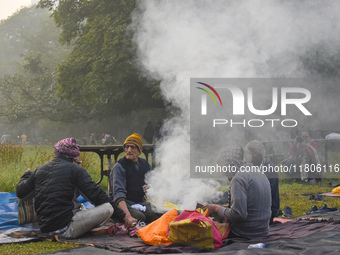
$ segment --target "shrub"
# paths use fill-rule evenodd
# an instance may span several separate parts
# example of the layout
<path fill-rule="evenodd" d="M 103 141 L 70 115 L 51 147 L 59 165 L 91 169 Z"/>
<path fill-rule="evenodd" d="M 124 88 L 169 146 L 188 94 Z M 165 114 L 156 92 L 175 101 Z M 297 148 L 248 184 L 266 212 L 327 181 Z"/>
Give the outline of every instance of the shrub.
<path fill-rule="evenodd" d="M 23 149 L 21 145 L 15 145 L 11 144 L 7 143 L 9 144 L 0 145 L 0 163 L 3 167 L 4 166 L 8 165 L 14 162 L 18 162 L 21 160 L 23 152 Z"/>

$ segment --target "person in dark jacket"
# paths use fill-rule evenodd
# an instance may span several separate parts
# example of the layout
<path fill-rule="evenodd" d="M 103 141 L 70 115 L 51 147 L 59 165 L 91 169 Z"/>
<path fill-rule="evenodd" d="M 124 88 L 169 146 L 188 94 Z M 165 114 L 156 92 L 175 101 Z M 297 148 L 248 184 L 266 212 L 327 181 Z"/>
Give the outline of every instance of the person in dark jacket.
<path fill-rule="evenodd" d="M 148 121 L 147 126 L 145 127 L 143 136 L 147 143 L 151 144 L 153 143 L 153 139 L 155 131 L 152 125 L 151 121 Z"/>
<path fill-rule="evenodd" d="M 146 223 L 150 223 L 158 218 L 157 214 L 152 209 L 150 204 L 146 201 L 145 197 L 148 186 L 145 182 L 145 174 L 151 170 L 151 166 L 146 160 L 139 157 L 143 149 L 142 144 L 142 138 L 139 134 L 135 133 L 126 139 L 123 145 L 125 156 L 118 161 L 114 166 L 110 176 L 111 185 L 109 194 L 111 199 L 117 203 L 118 205 L 126 214 Z"/>
<path fill-rule="evenodd" d="M 33 172 L 28 169 L 21 178 L 16 191 L 18 198 L 22 198 L 34 192 L 35 198 L 35 207 L 38 219 L 39 226 L 42 233 L 48 233 L 52 235 L 59 235 L 68 238 L 76 238 L 84 234 L 93 228 L 97 227 L 104 223 L 113 215 L 116 219 L 124 220 L 126 224 L 131 226 L 136 220 L 131 217 L 118 208 L 116 204 L 112 203 L 108 196 L 100 186 L 92 180 L 91 176 L 87 173 L 85 169 L 79 166 L 80 162 L 78 157 L 80 154 L 79 146 L 74 138 L 65 138 L 54 145 L 54 159 L 51 161 L 36 168 Z M 86 210 L 77 199 L 80 194 L 96 207 Z"/>

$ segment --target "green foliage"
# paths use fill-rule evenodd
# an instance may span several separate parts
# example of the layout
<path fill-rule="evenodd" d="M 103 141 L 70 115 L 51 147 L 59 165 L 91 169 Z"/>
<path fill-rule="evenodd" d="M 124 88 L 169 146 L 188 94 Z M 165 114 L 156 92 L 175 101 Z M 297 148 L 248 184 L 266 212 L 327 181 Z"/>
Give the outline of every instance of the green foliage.
<path fill-rule="evenodd" d="M 22 175 L 29 167 L 32 171 L 41 165 L 53 159 L 53 145 L 14 145 L 9 144 L 0 146 L 0 191 L 7 192 L 15 192 L 17 183 L 19 182 Z M 100 157 L 95 153 L 82 152 L 80 155 L 81 166 L 86 169 L 94 181 L 99 181 L 100 177 Z M 107 191 L 108 186 L 107 177 L 99 184 L 103 189 Z M 106 169 L 109 166 L 105 165 Z"/>
<path fill-rule="evenodd" d="M 64 112 L 67 117 L 70 113 L 69 108 L 70 103 L 60 100 L 55 94 L 56 85 L 55 78 L 56 67 L 68 54 L 70 47 L 62 46 L 58 43 L 59 31 L 51 19 L 47 10 L 38 10 L 34 7 L 29 8 L 23 8 L 21 11 L 4 22 L 0 23 L 0 33 L 8 44 L 1 52 L 9 52 L 12 54 L 5 58 L 1 58 L 0 62 L 5 61 L 10 64 L 12 58 L 17 61 L 14 75 L 8 71 L 0 79 L 0 89 L 1 109 L 0 114 L 12 122 L 17 122 L 29 118 L 32 122 L 38 118 L 47 118 L 53 120 L 57 120 L 62 118 Z"/>
<path fill-rule="evenodd" d="M 9 255 L 18 254 L 22 255 L 31 254 L 38 254 L 47 253 L 55 251 L 68 249 L 80 247 L 82 245 L 71 243 L 64 243 L 45 241 L 40 242 L 22 243 L 0 245 L 0 254 L 5 255 Z"/>
<path fill-rule="evenodd" d="M 132 33 L 128 32 L 132 21 L 131 15 L 135 8 L 135 0 L 106 1 L 98 0 L 90 1 L 83 0 L 79 1 L 62 1 L 56 6 L 54 1 L 40 1 L 39 6 L 53 11 L 52 15 L 58 27 L 62 29 L 60 41 L 65 44 L 73 45 L 74 49 L 67 59 L 58 68 L 58 96 L 69 100 L 76 106 L 82 105 L 84 111 L 89 119 L 104 117 L 114 114 L 125 114 L 135 110 L 155 107 L 162 108 L 164 103 L 159 95 L 159 82 L 146 79 L 141 73 L 137 66 L 136 49 L 132 42 Z"/>
<path fill-rule="evenodd" d="M 49 77 L 38 73 L 29 79 L 22 74 L 17 74 L 13 76 L 6 76 L 0 80 L 1 101 L 3 114 L 11 121 L 21 120 L 25 118 L 44 117 L 48 117 L 51 112 L 58 101 L 58 100 L 54 95 L 53 86 Z M 37 72 L 41 72 L 42 68 L 34 63 L 28 63 L 26 68 Z"/>
<path fill-rule="evenodd" d="M 18 71 L 16 65 L 20 59 L 20 54 L 23 54 L 25 52 L 24 45 L 22 38 L 22 34 L 31 32 L 36 26 L 37 20 L 33 20 L 32 24 L 28 24 L 27 16 L 29 16 L 28 12 L 29 8 L 23 8 L 20 12 L 6 20 L 0 21 L 0 43 L 1 47 L 0 56 L 0 76 L 8 74 L 13 74 Z M 26 25 L 30 25 L 26 27 Z"/>
<path fill-rule="evenodd" d="M 23 152 L 23 150 L 22 146 L 18 145 L 14 145 L 9 143 L 9 144 L 0 145 L 0 163 L 2 166 L 6 166 L 13 162 L 18 162 L 21 160 Z"/>
<path fill-rule="evenodd" d="M 40 7 L 50 9 L 23 8 L 11 17 L 0 23 L 0 41 L 2 48 L 0 55 L 0 116 L 4 117 L 6 122 L 15 123 L 26 121 L 25 126 L 38 125 L 44 118 L 55 122 L 74 123 L 107 118 L 114 115 L 121 115 L 148 108 L 163 108 L 163 102 L 160 93 L 158 82 L 146 79 L 137 68 L 136 49 L 132 42 L 132 33 L 128 31 L 131 24 L 131 15 L 135 7 L 135 1 L 87 1 L 83 0 L 79 1 L 40 1 Z M 55 23 L 50 17 L 52 13 Z"/>
<path fill-rule="evenodd" d="M 36 9 L 34 6 L 29 8 L 25 7 L 7 19 L 0 22 L 0 43 L 1 47 L 0 56 L 0 77 L 6 75 L 12 75 L 22 71 L 19 64 L 22 60 L 21 56 L 27 52 L 33 52 L 42 55 L 44 60 L 47 60 L 52 63 L 57 62 L 58 63 L 66 57 L 69 47 L 61 46 L 58 40 L 60 32 L 56 27 L 53 21 L 50 17 L 50 13 L 44 9 Z M 43 64 L 47 64 L 47 61 Z"/>
<path fill-rule="evenodd" d="M 17 166 L 21 164 L 23 157 L 24 150 L 22 146 L 18 145 L 14 145 L 9 143 L 10 144 L 0 145 L 0 169 L 1 167 L 0 176 L 0 191 L 7 192 L 15 192 L 17 182 L 18 182 L 21 175 L 20 171 Z"/>
<path fill-rule="evenodd" d="M 31 152 L 35 151 L 34 152 L 34 154 L 28 155 L 25 157 L 24 162 L 23 162 L 26 167 L 32 170 L 33 170 L 38 166 L 43 164 L 53 159 L 53 152 L 52 152 L 50 147 L 48 146 L 29 146 L 32 150 L 28 151 Z"/>
<path fill-rule="evenodd" d="M 2 115 L 7 117 L 10 122 L 21 121 L 28 119 L 32 122 L 36 120 L 39 121 L 45 118 L 54 121 L 64 120 L 62 121 L 75 122 L 87 117 L 89 107 L 84 107 L 81 105 L 74 107 L 70 101 L 59 99 L 55 94 L 56 84 L 51 70 L 44 70 L 46 69 L 44 64 L 39 64 L 39 56 L 34 54 L 25 57 L 26 61 L 24 64 L 25 71 L 20 74 L 16 74 L 12 76 L 6 76 L 0 79 L 0 94 L 2 111 Z"/>

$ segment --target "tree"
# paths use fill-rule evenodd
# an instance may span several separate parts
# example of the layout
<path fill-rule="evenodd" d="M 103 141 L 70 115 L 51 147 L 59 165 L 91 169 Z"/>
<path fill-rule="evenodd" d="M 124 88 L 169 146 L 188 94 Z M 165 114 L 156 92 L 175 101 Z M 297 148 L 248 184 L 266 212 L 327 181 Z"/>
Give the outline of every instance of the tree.
<path fill-rule="evenodd" d="M 42 60 L 41 55 L 30 52 L 32 53 L 24 56 L 23 72 L 12 75 L 7 75 L 0 79 L 1 111 L 3 116 L 5 116 L 12 122 L 22 121 L 28 119 L 35 121 L 46 118 L 55 121 L 70 121 L 74 122 L 82 120 L 91 109 L 84 107 L 80 108 L 74 107 L 71 103 L 66 100 L 62 100 L 55 95 L 56 85 L 53 73 Z"/>
<path fill-rule="evenodd" d="M 25 53 L 25 43 L 23 38 L 23 34 L 28 35 L 32 33 L 32 31 L 36 31 L 40 24 L 40 20 L 38 19 L 43 19 L 44 14 L 47 19 L 49 15 L 45 10 L 40 10 L 33 13 L 31 8 L 24 8 L 19 11 L 7 19 L 0 21 L 0 76 L 11 74 L 13 74 L 18 71 L 18 65 L 21 60 L 20 55 Z"/>
<path fill-rule="evenodd" d="M 136 54 L 136 48 L 132 41 L 132 33 L 129 33 L 129 27 L 132 21 L 131 15 L 135 8 L 135 0 L 95 0 L 91 1 L 85 0 L 59 1 L 51 0 L 41 0 L 38 7 L 47 8 L 51 11 L 57 26 L 62 30 L 60 40 L 63 44 L 68 44 L 74 47 L 72 52 L 64 62 L 58 68 L 58 86 L 57 93 L 61 98 L 69 100 L 76 106 L 88 104 L 94 108 L 89 118 L 105 117 L 113 114 L 126 113 L 143 108 L 156 107 L 163 108 L 163 102 L 159 93 L 159 85 L 157 81 L 147 79 L 137 67 Z"/>
<path fill-rule="evenodd" d="M 46 118 L 52 120 L 72 119 L 74 121 L 87 115 L 86 107 L 81 111 L 71 105 L 71 103 L 56 96 L 55 91 L 57 87 L 56 80 L 56 66 L 69 54 L 71 47 L 66 45 L 62 46 L 58 41 L 60 30 L 56 28 L 55 24 L 50 18 L 50 13 L 46 10 L 42 10 L 33 7 L 29 8 L 23 8 L 19 12 L 3 22 L 0 23 L 0 32 L 2 36 L 2 53 L 7 55 L 5 58 L 0 60 L 1 66 L 7 66 L 11 68 L 3 70 L 0 80 L 0 115 L 7 117 L 7 120 L 17 122 L 26 119 L 30 119 L 35 122 L 37 119 Z M 78 118 L 71 118 L 73 111 Z"/>

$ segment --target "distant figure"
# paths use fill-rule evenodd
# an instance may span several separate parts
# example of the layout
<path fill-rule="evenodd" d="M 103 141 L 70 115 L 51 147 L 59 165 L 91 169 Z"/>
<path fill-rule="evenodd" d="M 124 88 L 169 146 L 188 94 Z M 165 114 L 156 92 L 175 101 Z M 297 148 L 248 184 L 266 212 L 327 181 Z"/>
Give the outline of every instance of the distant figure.
<path fill-rule="evenodd" d="M 114 137 L 109 134 L 103 134 L 102 143 L 104 145 L 112 144 L 117 142 L 118 141 L 114 138 L 116 137 Z"/>
<path fill-rule="evenodd" d="M 93 133 L 91 133 L 90 137 L 90 141 L 92 145 L 95 145 L 96 143 L 95 138 L 95 134 Z"/>
<path fill-rule="evenodd" d="M 161 129 L 162 123 L 161 122 L 158 122 L 155 129 L 155 135 L 154 133 L 155 141 L 158 142 L 162 137 L 161 133 Z"/>
<path fill-rule="evenodd" d="M 320 163 L 317 152 L 318 148 L 316 141 L 312 141 L 308 132 L 301 132 L 301 136 L 297 136 L 293 144 L 289 150 L 289 154 L 294 156 L 297 162 L 300 162 L 299 167 L 301 166 L 301 180 L 306 182 L 310 181 L 311 183 L 315 183 L 317 178 L 318 182 L 321 177 L 321 173 L 314 172 L 310 172 L 309 169 L 314 169 L 310 165 L 316 165 Z M 308 166 L 308 170 L 304 171 L 306 166 Z"/>
<path fill-rule="evenodd" d="M 10 142 L 10 135 L 5 133 L 1 136 L 0 140 L 1 144 L 6 144 Z"/>
<path fill-rule="evenodd" d="M 100 137 L 99 132 L 96 132 L 95 138 L 95 142 L 97 146 L 98 145 L 100 140 Z"/>
<path fill-rule="evenodd" d="M 153 127 L 150 120 L 149 122 L 148 120 L 147 126 L 145 127 L 143 136 L 147 143 L 152 144 L 154 135 L 155 132 Z"/>
<path fill-rule="evenodd" d="M 107 144 L 110 136 L 109 134 L 105 134 L 105 135 L 103 139 L 103 145 Z"/>
<path fill-rule="evenodd" d="M 22 143 L 23 145 L 27 143 L 27 136 L 24 131 L 23 134 L 21 136 Z"/>

